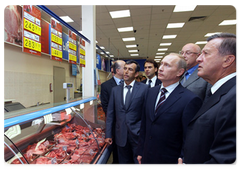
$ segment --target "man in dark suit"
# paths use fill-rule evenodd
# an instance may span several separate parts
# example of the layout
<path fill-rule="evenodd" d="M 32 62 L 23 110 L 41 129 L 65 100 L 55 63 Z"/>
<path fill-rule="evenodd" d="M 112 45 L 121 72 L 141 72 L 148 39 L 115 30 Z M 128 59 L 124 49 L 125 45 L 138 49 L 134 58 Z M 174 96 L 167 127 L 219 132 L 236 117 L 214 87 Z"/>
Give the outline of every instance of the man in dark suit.
<path fill-rule="evenodd" d="M 121 84 L 123 79 L 123 70 L 125 63 L 123 60 L 117 60 L 112 66 L 113 71 L 114 75 L 112 78 L 105 82 L 101 84 L 101 90 L 100 97 L 103 110 L 105 113 L 105 119 L 106 121 L 107 113 L 107 109 L 111 93 L 113 87 L 114 87 Z M 118 158 L 117 147 L 114 139 L 115 134 L 113 132 L 113 142 L 112 146 L 113 152 L 113 162 L 111 163 L 116 164 L 120 162 L 118 162 Z M 113 127 L 114 129 L 114 126 Z"/>
<path fill-rule="evenodd" d="M 159 80 L 157 76 L 158 68 L 158 63 L 157 65 L 156 61 L 149 59 L 145 61 L 144 66 L 144 71 L 147 77 L 148 78 L 140 82 L 147 84 L 150 87 L 148 88 L 154 87 L 160 84 L 161 84 L 161 80 Z"/>
<path fill-rule="evenodd" d="M 196 60 L 200 54 L 201 53 L 201 49 L 197 44 L 189 43 L 185 45 L 184 45 L 182 49 L 179 53 L 185 58 L 187 65 L 186 71 L 182 77 L 180 81 L 183 87 L 185 87 L 197 95 L 203 100 L 204 100 L 207 92 L 207 90 L 209 90 L 211 86 L 209 83 L 202 78 L 197 75 L 198 71 L 198 63 Z"/>
<path fill-rule="evenodd" d="M 138 163 L 137 156 L 136 152 L 139 134 L 144 101 L 148 90 L 148 86 L 142 83 L 135 81 L 135 79 L 138 75 L 140 68 L 139 64 L 135 60 L 130 60 L 125 63 L 124 69 L 124 84 L 114 87 L 111 94 L 107 111 L 108 114 L 106 124 L 106 137 L 105 141 L 109 144 L 113 143 L 112 142 L 112 127 L 114 122 L 115 124 L 115 139 L 118 149 L 118 153 L 119 163 L 127 164 L 128 163 Z M 115 116 L 116 122 L 113 121 Z"/>
<path fill-rule="evenodd" d="M 198 69 L 198 75 L 207 81 L 212 85 L 211 92 L 212 94 L 194 117 L 189 124 L 186 139 L 183 162 L 192 164 L 198 163 L 234 163 L 236 159 L 236 36 L 232 34 L 224 33 L 220 34 L 216 34 L 208 38 L 208 42 L 203 49 L 201 54 L 197 59 L 199 64 Z"/>
<path fill-rule="evenodd" d="M 184 59 L 181 55 L 174 53 L 170 53 L 169 55 L 165 56 L 161 62 L 158 73 L 158 77 L 162 82 L 161 86 L 154 87 L 149 89 L 145 104 L 144 114 L 143 114 L 139 140 L 138 153 L 139 154 L 138 159 L 139 163 L 148 164 L 166 164 L 173 163 L 177 164 L 179 156 L 183 156 L 182 147 L 183 149 L 186 133 L 186 129 L 189 122 L 201 106 L 202 102 L 200 98 L 196 95 L 187 89 L 183 87 L 179 82 L 180 78 L 184 72 L 186 68 L 186 63 Z"/>

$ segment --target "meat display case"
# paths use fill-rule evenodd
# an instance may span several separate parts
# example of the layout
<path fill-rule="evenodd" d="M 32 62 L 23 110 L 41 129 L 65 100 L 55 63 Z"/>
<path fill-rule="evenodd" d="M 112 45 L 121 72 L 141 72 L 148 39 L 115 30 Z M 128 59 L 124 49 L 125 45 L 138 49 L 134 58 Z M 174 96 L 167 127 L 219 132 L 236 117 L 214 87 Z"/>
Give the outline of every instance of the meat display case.
<path fill-rule="evenodd" d="M 105 134 L 105 121 L 98 119 L 97 112 L 98 102 L 96 97 L 88 97 L 73 100 L 68 102 L 53 104 L 18 110 L 19 111 L 8 112 L 4 114 L 4 157 L 6 162 L 10 164 L 83 164 L 87 163 L 96 164 L 103 164 L 107 162 L 111 152 L 111 148 L 104 142 Z"/>

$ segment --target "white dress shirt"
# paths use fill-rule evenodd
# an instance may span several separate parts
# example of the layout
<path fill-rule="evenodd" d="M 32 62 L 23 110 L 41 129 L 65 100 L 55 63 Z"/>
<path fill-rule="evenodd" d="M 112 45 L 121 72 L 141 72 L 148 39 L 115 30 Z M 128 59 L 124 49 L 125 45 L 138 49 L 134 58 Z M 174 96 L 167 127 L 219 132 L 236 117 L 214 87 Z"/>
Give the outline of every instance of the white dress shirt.
<path fill-rule="evenodd" d="M 126 87 L 127 85 L 124 81 L 123 95 L 123 100 L 125 105 L 125 98 L 128 91 L 128 88 Z M 133 85 L 134 87 L 135 80 L 134 80 L 128 85 L 131 85 L 132 86 L 130 90 L 131 94 L 132 93 Z"/>
<path fill-rule="evenodd" d="M 156 74 L 151 80 L 152 82 L 151 83 L 151 87 L 154 87 L 157 79 L 157 78 Z M 149 83 L 149 79 L 147 78 L 146 84 L 148 85 Z"/>

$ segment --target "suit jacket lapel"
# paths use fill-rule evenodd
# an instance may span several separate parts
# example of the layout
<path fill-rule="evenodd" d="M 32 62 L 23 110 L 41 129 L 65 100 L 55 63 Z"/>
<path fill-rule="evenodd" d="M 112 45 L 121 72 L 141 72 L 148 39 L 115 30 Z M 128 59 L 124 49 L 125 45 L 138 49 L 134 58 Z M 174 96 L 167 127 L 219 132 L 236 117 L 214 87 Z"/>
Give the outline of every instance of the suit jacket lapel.
<path fill-rule="evenodd" d="M 181 84 L 179 84 L 168 97 L 166 100 L 161 106 L 158 110 L 156 116 L 154 116 L 154 119 L 156 119 L 161 115 L 169 108 L 178 100 L 181 98 L 181 93 L 182 93 L 184 88 L 183 88 Z"/>
<path fill-rule="evenodd" d="M 160 91 L 161 86 L 157 86 L 159 87 L 155 89 L 155 91 L 152 96 L 153 100 L 150 101 L 155 101 L 150 103 L 150 107 L 152 110 L 148 113 L 150 113 L 150 117 L 152 121 L 155 119 L 155 114 L 154 116 L 155 112 L 155 105 L 157 101 L 156 102 L 157 98 L 157 97 Z"/>
<path fill-rule="evenodd" d="M 208 98 L 207 102 L 205 102 L 198 112 L 196 114 L 193 119 L 192 119 L 190 123 L 195 120 L 208 110 L 213 106 L 220 101 L 221 96 L 227 93 L 236 83 L 236 77 L 233 78 L 229 80 L 220 87 L 213 95 Z"/>
<path fill-rule="evenodd" d="M 133 88 L 132 91 L 130 103 L 128 108 L 125 108 L 127 111 L 131 105 L 134 98 L 138 91 L 139 87 L 140 87 L 138 82 L 135 82 L 133 87 L 131 88 Z M 122 91 L 123 91 L 123 90 L 122 89 Z"/>
<path fill-rule="evenodd" d="M 187 81 L 183 84 L 183 87 L 186 87 L 191 84 L 195 81 L 200 78 L 197 74 L 198 73 L 198 69 L 196 69 L 190 76 Z"/>

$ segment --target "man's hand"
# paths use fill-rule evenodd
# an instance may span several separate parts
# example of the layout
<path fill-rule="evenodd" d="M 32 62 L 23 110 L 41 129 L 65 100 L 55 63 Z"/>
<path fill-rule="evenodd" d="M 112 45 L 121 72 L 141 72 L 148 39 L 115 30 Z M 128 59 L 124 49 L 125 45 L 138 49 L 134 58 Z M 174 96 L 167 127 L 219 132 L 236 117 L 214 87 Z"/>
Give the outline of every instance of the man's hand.
<path fill-rule="evenodd" d="M 141 163 L 142 156 L 138 155 L 137 158 L 138 161 L 140 165 Z"/>
<path fill-rule="evenodd" d="M 178 158 L 178 164 L 183 164 L 183 162 L 182 158 Z"/>
<path fill-rule="evenodd" d="M 106 138 L 105 141 L 107 143 L 110 145 L 112 144 L 112 138 Z"/>

